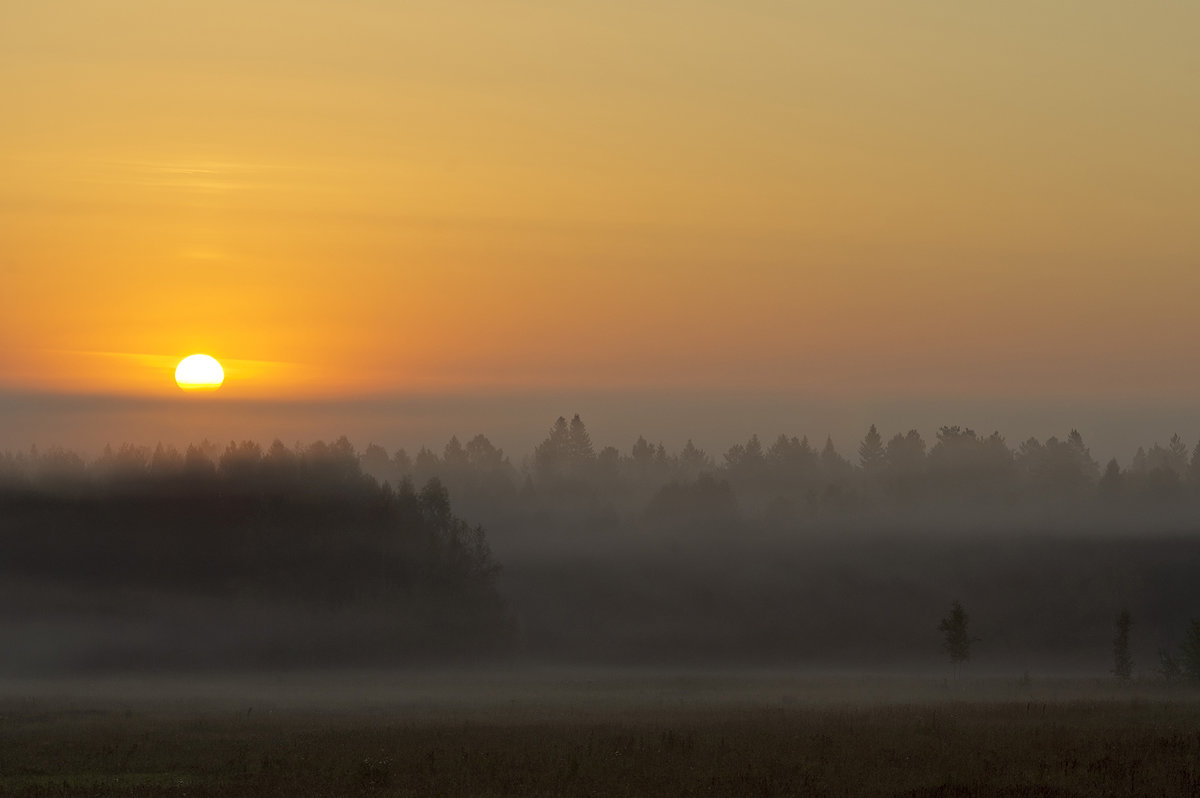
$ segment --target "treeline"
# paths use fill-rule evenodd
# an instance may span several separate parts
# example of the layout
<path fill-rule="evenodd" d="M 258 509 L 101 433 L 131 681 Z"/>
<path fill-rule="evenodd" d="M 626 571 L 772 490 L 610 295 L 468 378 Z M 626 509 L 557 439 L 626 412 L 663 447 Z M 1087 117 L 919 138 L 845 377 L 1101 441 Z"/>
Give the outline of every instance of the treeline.
<path fill-rule="evenodd" d="M 780 435 L 767 444 L 756 435 L 714 457 L 689 441 L 676 452 L 640 436 L 628 450 L 595 446 L 583 420 L 576 414 L 570 421 L 561 416 L 532 454 L 516 465 L 481 434 L 464 444 L 454 436 L 439 453 L 424 447 L 411 456 L 404 448 L 391 453 L 372 443 L 362 454 L 363 469 L 384 481 L 440 477 L 473 514 L 483 517 L 515 507 L 561 505 L 566 498 L 585 502 L 593 515 L 604 512 L 672 519 L 740 517 L 779 520 L 870 512 L 937 511 L 993 512 L 1000 508 L 1024 509 L 1051 508 L 1111 513 L 1123 508 L 1139 512 L 1155 508 L 1175 512 L 1191 504 L 1200 510 L 1200 444 L 1190 450 L 1177 434 L 1166 444 L 1139 448 L 1124 468 L 1115 458 L 1101 466 L 1078 431 L 1042 440 L 1032 437 L 1012 447 L 998 431 L 984 436 L 969 428 L 943 425 L 930 442 L 914 429 L 885 438 L 873 424 L 848 454 L 838 449 L 831 438 L 816 446 L 806 437 Z"/>
<path fill-rule="evenodd" d="M 0 566 L 6 597 L 0 620 L 27 626 L 39 621 L 94 617 L 100 627 L 114 630 L 113 638 L 70 649 L 70 633 L 55 641 L 76 664 L 185 662 L 189 664 L 379 662 L 463 655 L 504 648 L 511 632 L 509 613 L 495 585 L 498 567 L 481 528 L 470 526 L 451 512 L 448 490 L 435 479 L 418 489 L 408 480 L 382 484 L 363 472 L 358 456 L 346 439 L 293 450 L 277 442 L 266 450 L 251 442 L 232 444 L 219 453 L 210 446 L 193 446 L 181 453 L 163 446 L 151 451 L 125 446 L 88 463 L 64 450 L 4 457 L 0 482 Z M 24 652 L 11 646 L 0 657 L 17 667 Z"/>
<path fill-rule="evenodd" d="M 695 493 L 689 485 L 720 491 L 724 482 L 748 507 L 769 508 L 773 501 L 810 509 L 954 502 L 971 504 L 988 503 L 1100 502 L 1141 504 L 1200 498 L 1200 443 L 1190 449 L 1177 434 L 1165 445 L 1138 448 L 1125 468 L 1114 458 L 1101 467 L 1077 430 L 1042 441 L 1032 437 L 1013 447 L 997 431 L 985 436 L 969 428 L 943 425 L 929 443 L 915 429 L 886 438 L 872 425 L 850 455 L 839 450 L 830 437 L 817 447 L 806 437 L 780 435 L 768 444 L 755 435 L 714 457 L 689 441 L 676 452 L 640 436 L 627 451 L 595 446 L 583 420 L 577 414 L 569 421 L 561 416 L 531 455 L 516 463 L 482 433 L 463 443 L 455 435 L 438 451 L 422 446 L 414 455 L 402 448 L 391 453 L 374 443 L 359 454 L 345 437 L 331 444 L 319 442 L 295 451 L 276 440 L 267 450 L 252 442 L 234 442 L 223 448 L 206 441 L 181 452 L 171 446 L 108 448 L 90 463 L 72 451 L 57 449 L 0 454 L 0 489 L 26 488 L 66 492 L 188 480 L 198 484 L 207 478 L 266 484 L 283 476 L 318 491 L 368 475 L 396 487 L 406 480 L 421 486 L 435 477 L 448 486 L 455 498 L 476 505 L 563 494 L 648 500 Z"/>
<path fill-rule="evenodd" d="M 754 437 L 714 458 L 690 444 L 675 452 L 641 438 L 627 451 L 595 446 L 582 419 L 558 420 L 534 452 L 516 463 L 482 436 L 410 455 L 371 445 L 359 453 L 346 439 L 303 447 L 199 444 L 185 448 L 121 446 L 88 461 L 62 449 L 0 455 L 0 670 L 42 671 L 48 663 L 69 667 L 378 664 L 506 651 L 525 657 L 591 663 L 931 664 L 937 614 L 953 596 L 977 610 L 988 663 L 1082 668 L 1106 657 L 1113 612 L 1124 605 L 1140 620 L 1138 662 L 1152 661 L 1154 648 L 1174 650 L 1176 634 L 1196 612 L 1200 538 L 1176 533 L 1200 518 L 1192 461 L 1180 440 L 1144 451 L 1127 467 L 1098 465 L 1079 434 L 1011 447 L 1000 437 L 945 427 L 930 446 L 915 431 L 887 438 L 870 429 L 851 460 L 828 441 L 817 450 L 801 438 L 780 438 L 767 447 Z M 1063 510 L 1081 514 L 1083 535 L 1059 535 Z M 1091 534 L 1111 517 L 1122 517 L 1115 536 Z"/>
<path fill-rule="evenodd" d="M 984 436 L 967 427 L 943 426 L 929 442 L 915 429 L 885 437 L 873 424 L 848 453 L 838 449 L 831 438 L 816 446 L 806 437 L 779 435 L 767 444 L 756 435 L 715 456 L 688 442 L 676 452 L 640 436 L 627 450 L 595 445 L 583 420 L 576 414 L 570 421 L 561 416 L 533 451 L 516 462 L 481 433 L 464 442 L 454 436 L 438 451 L 423 446 L 413 454 L 371 444 L 358 453 L 345 437 L 332 444 L 316 443 L 299 452 L 277 441 L 265 450 L 248 441 L 219 447 L 206 442 L 186 448 L 120 446 L 89 462 L 74 453 L 59 449 L 0 454 L 0 491 L 17 488 L 72 492 L 188 480 L 200 485 L 205 479 L 274 480 L 288 473 L 298 489 L 320 492 L 342 481 L 370 476 L 395 488 L 406 482 L 420 486 L 435 478 L 448 489 L 459 515 L 492 529 L 528 528 L 573 517 L 578 531 L 598 530 L 637 521 L 676 526 L 695 524 L 714 527 L 742 519 L 772 523 L 871 516 L 895 519 L 946 512 L 982 516 L 1049 509 L 1061 514 L 1100 515 L 1110 518 L 1149 514 L 1179 518 L 1200 513 L 1200 444 L 1190 449 L 1177 434 L 1166 443 L 1139 448 L 1124 467 L 1114 458 L 1101 466 L 1078 431 L 1041 440 L 1032 437 L 1012 447 L 998 431 Z"/>

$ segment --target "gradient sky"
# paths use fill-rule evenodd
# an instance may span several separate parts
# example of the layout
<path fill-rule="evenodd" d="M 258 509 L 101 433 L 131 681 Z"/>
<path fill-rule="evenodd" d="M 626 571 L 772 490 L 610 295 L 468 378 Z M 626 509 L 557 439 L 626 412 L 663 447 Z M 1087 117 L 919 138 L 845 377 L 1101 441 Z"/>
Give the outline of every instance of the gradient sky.
<path fill-rule="evenodd" d="M 227 385 L 204 401 L 332 402 L 455 395 L 475 403 L 469 431 L 486 430 L 489 395 L 692 396 L 797 397 L 829 404 L 930 401 L 1185 404 L 1200 398 L 1200 374 L 1190 366 L 1200 331 L 1200 135 L 1200 4 L 1187 0 L 973 3 L 944 0 L 904 2 L 491 2 L 42 0 L 0 5 L 0 395 L 122 398 L 184 403 L 170 375 L 181 356 L 206 351 L 226 364 Z"/>

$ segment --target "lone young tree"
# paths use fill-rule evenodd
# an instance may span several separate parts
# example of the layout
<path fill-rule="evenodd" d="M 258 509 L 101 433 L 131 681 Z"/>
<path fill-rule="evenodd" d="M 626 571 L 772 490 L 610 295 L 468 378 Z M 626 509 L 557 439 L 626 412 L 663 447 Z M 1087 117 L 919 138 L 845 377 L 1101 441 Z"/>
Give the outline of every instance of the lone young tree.
<path fill-rule="evenodd" d="M 957 668 L 969 660 L 971 644 L 978 641 L 970 636 L 968 628 L 969 618 L 960 601 L 954 600 L 949 615 L 941 620 L 939 627 L 944 636 L 944 647 L 948 654 L 953 665 Z"/>
<path fill-rule="evenodd" d="M 1124 608 L 1117 616 L 1116 625 L 1116 632 L 1113 643 L 1113 654 L 1114 660 L 1113 673 L 1120 682 L 1127 683 L 1131 681 L 1133 665 L 1130 652 L 1130 631 L 1132 623 L 1130 613 Z"/>
<path fill-rule="evenodd" d="M 1183 673 L 1182 667 L 1170 650 L 1164 647 L 1160 647 L 1158 651 L 1159 663 L 1159 674 L 1168 685 L 1173 685 L 1177 683 L 1181 680 Z"/>

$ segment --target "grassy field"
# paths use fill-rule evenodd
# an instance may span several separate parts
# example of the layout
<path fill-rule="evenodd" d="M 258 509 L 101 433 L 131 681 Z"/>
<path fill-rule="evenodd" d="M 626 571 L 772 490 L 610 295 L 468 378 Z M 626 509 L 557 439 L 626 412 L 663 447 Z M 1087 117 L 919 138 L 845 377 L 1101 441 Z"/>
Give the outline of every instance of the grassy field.
<path fill-rule="evenodd" d="M 358 674 L 249 681 L 105 681 L 89 683 L 12 683 L 0 686 L 0 795 L 184 796 L 421 795 L 464 796 L 658 795 L 1187 796 L 1200 794 L 1200 699 L 1143 686 L 1121 692 L 1100 682 L 983 680 L 957 685 L 931 679 L 825 678 L 775 675 L 539 674 L 485 677 Z"/>

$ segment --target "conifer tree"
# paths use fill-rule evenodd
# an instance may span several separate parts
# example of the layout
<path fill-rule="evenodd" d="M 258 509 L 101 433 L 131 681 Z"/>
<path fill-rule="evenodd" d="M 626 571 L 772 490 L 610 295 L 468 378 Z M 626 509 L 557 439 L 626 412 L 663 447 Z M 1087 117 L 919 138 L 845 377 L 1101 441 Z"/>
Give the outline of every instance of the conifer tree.
<path fill-rule="evenodd" d="M 465 451 L 469 464 L 478 470 L 495 472 L 501 470 L 506 465 L 503 451 L 495 447 L 485 435 L 479 433 L 465 445 Z"/>
<path fill-rule="evenodd" d="M 1114 457 L 1107 465 L 1105 471 L 1098 484 L 1098 492 L 1105 501 L 1114 501 L 1120 496 L 1123 482 L 1123 475 L 1117 461 Z"/>
<path fill-rule="evenodd" d="M 969 661 L 971 644 L 978 641 L 969 634 L 969 618 L 960 601 L 954 600 L 949 615 L 942 619 L 939 625 L 939 630 L 944 634 L 944 641 L 943 645 L 953 665 L 957 667 Z"/>
<path fill-rule="evenodd" d="M 836 450 L 831 436 L 827 436 L 827 440 L 820 454 L 820 461 L 828 479 L 837 479 L 852 471 L 852 465 Z"/>
<path fill-rule="evenodd" d="M 1189 455 L 1187 447 L 1177 433 L 1173 435 L 1168 444 L 1167 451 L 1167 461 L 1170 468 L 1178 474 L 1181 479 L 1185 479 L 1188 475 Z"/>
<path fill-rule="evenodd" d="M 577 468 L 590 462 L 595 458 L 595 454 L 592 441 L 584 423 L 579 414 L 575 414 L 569 424 L 567 445 L 569 459 L 572 465 Z"/>
<path fill-rule="evenodd" d="M 560 415 L 551 429 L 546 439 L 534 449 L 534 464 L 536 473 L 540 479 L 553 479 L 561 477 L 569 460 L 570 444 L 570 433 L 567 420 Z"/>
<path fill-rule="evenodd" d="M 860 466 L 867 474 L 875 473 L 885 464 L 886 452 L 881 435 L 878 432 L 876 426 L 872 424 L 858 450 Z"/>
<path fill-rule="evenodd" d="M 1131 472 L 1138 475 L 1144 475 L 1147 470 L 1147 455 L 1144 447 L 1139 446 L 1132 459 L 1129 470 Z"/>
<path fill-rule="evenodd" d="M 713 466 L 713 461 L 703 450 L 696 447 L 691 439 L 688 439 L 678 457 L 680 465 L 684 470 L 686 476 L 693 477 L 706 470 L 711 470 Z"/>
<path fill-rule="evenodd" d="M 468 462 L 467 454 L 458 437 L 454 434 L 443 449 L 442 462 L 447 470 L 458 470 L 464 468 Z"/>
<path fill-rule="evenodd" d="M 1073 456 L 1080 475 L 1087 484 L 1094 485 L 1100 474 L 1099 465 L 1093 458 L 1081 435 L 1077 429 L 1072 429 L 1068 435 L 1066 443 Z"/>
<path fill-rule="evenodd" d="M 654 448 L 644 437 L 639 435 L 631 450 L 631 458 L 638 467 L 644 471 L 648 470 L 653 460 L 654 452 Z"/>

